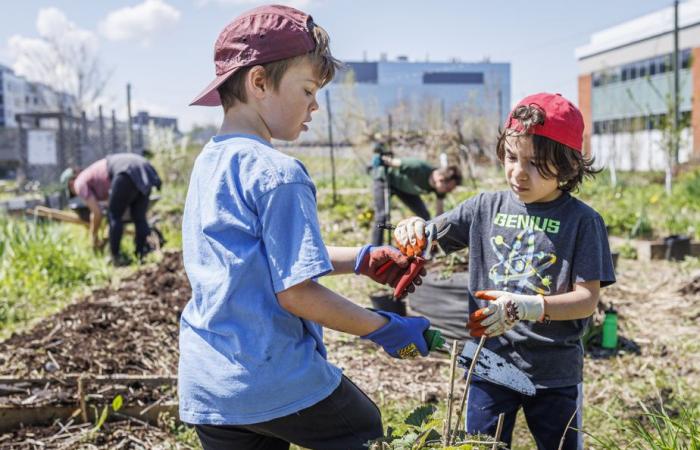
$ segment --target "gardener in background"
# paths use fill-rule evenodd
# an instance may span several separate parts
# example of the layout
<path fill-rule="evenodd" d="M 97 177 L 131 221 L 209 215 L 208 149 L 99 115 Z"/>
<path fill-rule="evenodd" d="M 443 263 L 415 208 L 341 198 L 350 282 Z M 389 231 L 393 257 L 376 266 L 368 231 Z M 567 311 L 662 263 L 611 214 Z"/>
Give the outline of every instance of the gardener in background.
<path fill-rule="evenodd" d="M 557 94 L 542 93 L 526 97 L 511 111 L 497 144 L 497 157 L 503 164 L 508 190 L 480 193 L 427 224 L 422 218 L 407 219 L 398 224 L 394 234 L 400 247 L 411 247 L 406 253 L 420 254 L 426 228 L 437 237 L 438 246 L 448 253 L 469 247 L 470 291 L 485 291 L 468 294 L 470 315 L 468 325 L 472 337 L 488 336 L 485 346 L 525 372 L 538 389 L 533 397 L 478 379 L 472 383 L 467 410 L 467 433 L 495 435 L 499 414 L 505 413 L 501 439 L 509 448 L 517 412 L 521 408 L 539 450 L 582 448 L 582 415 L 583 348 L 581 339 L 597 306 L 600 288 L 616 282 L 604 222 L 599 213 L 569 193 L 578 189 L 585 177 L 593 177 L 598 171 L 593 166 L 593 160 L 582 152 L 583 118 L 576 106 Z"/>
<path fill-rule="evenodd" d="M 129 260 L 120 253 L 120 245 L 123 232 L 123 216 L 128 207 L 135 226 L 135 248 L 139 260 L 147 253 L 147 237 L 150 231 L 146 216 L 150 192 L 153 187 L 160 189 L 161 179 L 152 165 L 142 156 L 130 153 L 116 153 L 108 156 L 93 163 L 83 170 L 77 173 L 71 168 L 65 170 L 60 177 L 61 183 L 67 186 L 71 195 L 79 196 L 90 210 L 90 220 L 89 229 L 91 234 L 93 249 L 101 248 L 103 244 L 99 238 L 99 231 L 103 215 L 99 202 L 108 200 L 107 213 L 109 228 L 109 244 L 112 263 L 118 266 L 127 264 Z"/>
<path fill-rule="evenodd" d="M 415 158 L 397 158 L 388 150 L 383 142 L 377 142 L 374 149 L 375 155 L 373 161 L 373 186 L 375 226 L 372 231 L 372 236 L 371 240 L 373 245 L 382 245 L 384 238 L 384 230 L 382 226 L 387 224 L 389 213 L 387 209 L 386 183 L 387 175 L 389 182 L 389 195 L 396 195 L 416 215 L 426 220 L 430 219 L 430 214 L 420 195 L 434 192 L 436 196 L 436 215 L 443 214 L 443 200 L 447 194 L 455 189 L 462 182 L 462 177 L 459 167 L 452 165 L 437 169 L 423 160 Z"/>

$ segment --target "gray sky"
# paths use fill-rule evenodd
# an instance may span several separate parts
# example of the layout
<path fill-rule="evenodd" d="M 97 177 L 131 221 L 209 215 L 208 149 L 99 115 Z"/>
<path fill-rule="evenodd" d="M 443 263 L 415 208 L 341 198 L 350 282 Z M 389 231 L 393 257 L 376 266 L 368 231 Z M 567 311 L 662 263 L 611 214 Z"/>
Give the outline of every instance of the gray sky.
<path fill-rule="evenodd" d="M 330 31 L 333 53 L 342 60 L 376 60 L 384 52 L 391 59 L 404 54 L 411 60 L 446 61 L 456 57 L 463 61 L 480 61 L 487 57 L 494 62 L 511 62 L 512 103 L 529 94 L 540 91 L 558 92 L 577 101 L 577 72 L 573 49 L 588 42 L 591 33 L 672 5 L 672 0 L 592 0 L 584 2 L 545 0 L 534 1 L 496 0 L 481 2 L 462 0 L 423 1 L 405 0 L 295 0 L 281 3 L 299 7 L 313 15 L 316 22 Z M 265 2 L 245 0 L 156 0 L 114 1 L 25 0 L 5 3 L 0 19 L 0 64 L 23 69 L 32 63 L 18 56 L 42 33 L 73 27 L 75 38 L 89 40 L 106 68 L 112 72 L 104 102 L 107 108 L 115 107 L 119 116 L 125 112 L 125 84 L 131 81 L 134 109 L 147 108 L 154 114 L 178 116 L 184 130 L 196 123 L 220 123 L 222 113 L 218 108 L 187 107 L 188 102 L 213 78 L 213 43 L 221 29 L 239 13 Z"/>

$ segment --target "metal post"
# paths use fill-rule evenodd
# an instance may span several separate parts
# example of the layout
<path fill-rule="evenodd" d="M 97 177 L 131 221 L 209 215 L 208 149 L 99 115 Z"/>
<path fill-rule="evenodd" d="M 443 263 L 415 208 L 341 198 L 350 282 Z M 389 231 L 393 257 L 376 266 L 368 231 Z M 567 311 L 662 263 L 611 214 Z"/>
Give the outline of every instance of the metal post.
<path fill-rule="evenodd" d="M 388 125 L 387 146 L 390 152 L 391 150 L 392 152 L 392 139 L 393 141 L 392 134 L 393 121 L 391 113 L 388 116 Z"/>
<path fill-rule="evenodd" d="M 115 153 L 118 148 L 117 131 L 117 125 L 116 114 L 114 109 L 111 110 L 111 116 L 112 128 L 111 137 L 112 135 L 111 144 L 112 144 L 109 153 Z"/>
<path fill-rule="evenodd" d="M 104 125 L 104 121 L 103 110 L 102 105 L 99 105 L 98 109 L 99 131 L 100 153 L 100 157 L 105 156 L 105 146 Z"/>
<path fill-rule="evenodd" d="M 389 169 L 387 165 L 382 162 L 384 173 L 384 178 L 385 182 L 384 187 L 384 204 L 386 217 L 385 224 L 387 226 L 391 224 L 391 197 L 390 186 Z M 393 140 L 392 134 L 393 122 L 392 115 L 388 114 L 388 121 L 387 149 L 393 158 L 392 140 Z M 387 235 L 387 243 L 391 244 L 392 231 L 387 227 L 386 231 Z"/>
<path fill-rule="evenodd" d="M 331 171 L 332 181 L 332 202 L 334 206 L 336 203 L 336 184 L 335 169 L 334 150 L 334 146 L 332 128 L 332 113 L 331 108 L 329 91 L 327 89 L 325 93 L 326 101 L 327 112 L 328 128 L 328 135 L 330 150 Z"/>
<path fill-rule="evenodd" d="M 81 111 L 80 128 L 80 138 L 78 147 L 78 163 L 81 167 L 85 158 L 85 149 L 89 147 L 88 125 L 87 116 L 85 111 Z M 92 159 L 91 155 L 86 159 L 90 160 Z"/>
<path fill-rule="evenodd" d="M 130 153 L 133 151 L 132 130 L 132 126 L 131 103 L 131 86 L 128 82 L 126 87 L 127 93 L 127 101 L 126 99 L 127 107 L 127 152 Z"/>
<path fill-rule="evenodd" d="M 674 85 L 673 102 L 673 155 L 672 164 L 679 164 L 679 149 L 680 127 L 680 110 L 679 87 L 679 38 L 678 15 L 679 0 L 674 0 L 674 22 L 673 41 L 674 45 L 673 56 Z"/>

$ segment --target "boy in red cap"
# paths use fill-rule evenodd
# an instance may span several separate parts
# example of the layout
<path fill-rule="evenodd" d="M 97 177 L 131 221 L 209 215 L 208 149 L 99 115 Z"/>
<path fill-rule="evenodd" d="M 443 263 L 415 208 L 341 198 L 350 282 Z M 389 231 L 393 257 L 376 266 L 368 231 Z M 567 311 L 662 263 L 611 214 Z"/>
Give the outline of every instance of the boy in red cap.
<path fill-rule="evenodd" d="M 524 371 L 538 388 L 533 398 L 480 379 L 472 382 L 466 420 L 468 432 L 495 435 L 499 413 L 506 413 L 501 440 L 510 446 L 517 411 L 522 407 L 528 424 L 539 449 L 557 449 L 563 436 L 565 449 L 581 448 L 582 386 L 583 349 L 581 338 L 597 305 L 600 288 L 614 283 L 615 279 L 604 221 L 597 212 L 569 193 L 579 187 L 585 177 L 594 176 L 593 161 L 582 153 L 583 117 L 575 106 L 558 94 L 543 93 L 526 97 L 512 111 L 498 140 L 497 155 L 503 166 L 509 190 L 479 194 L 429 223 L 417 217 L 401 221 L 394 232 L 397 243 L 407 253 L 421 253 L 425 234 L 449 229 L 436 242 L 447 253 L 469 247 L 470 287 L 477 294 L 468 293 L 470 316 L 468 326 L 472 337 L 488 336 L 485 346 Z"/>
<path fill-rule="evenodd" d="M 180 419 L 194 425 L 204 449 L 288 449 L 290 442 L 309 448 L 361 449 L 367 441 L 382 436 L 381 414 L 375 404 L 326 359 L 322 325 L 374 341 L 394 357 L 412 357 L 429 353 L 423 334 L 430 324 L 424 317 L 404 318 L 391 313 L 367 311 L 316 282 L 316 278 L 333 273 L 358 273 L 394 287 L 408 267 L 408 259 L 392 247 L 341 248 L 324 246 L 319 228 L 314 185 L 302 163 L 274 149 L 270 139 L 296 140 L 317 109 L 316 91 L 331 80 L 338 64 L 329 51 L 327 33 L 306 14 L 292 8 L 272 5 L 253 9 L 234 20 L 221 33 L 215 45 L 216 78 L 192 103 L 196 105 L 223 106 L 225 116 L 219 134 L 206 144 L 193 167 L 183 218 L 183 259 L 193 293 L 181 316 L 178 384 Z M 377 270 L 388 260 L 396 263 L 379 276 Z"/>

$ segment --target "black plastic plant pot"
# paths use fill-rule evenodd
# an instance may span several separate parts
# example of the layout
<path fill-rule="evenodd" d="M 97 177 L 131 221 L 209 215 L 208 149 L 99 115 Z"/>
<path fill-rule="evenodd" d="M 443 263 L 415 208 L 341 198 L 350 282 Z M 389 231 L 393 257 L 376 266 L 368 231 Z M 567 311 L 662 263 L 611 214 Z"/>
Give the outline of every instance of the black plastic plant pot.
<path fill-rule="evenodd" d="M 665 259 L 671 261 L 683 261 L 685 257 L 690 254 L 690 238 L 686 236 L 672 235 L 663 239 L 666 246 Z"/>
<path fill-rule="evenodd" d="M 370 298 L 372 306 L 375 310 L 381 310 L 398 314 L 402 316 L 406 316 L 406 303 L 402 300 L 395 300 L 392 294 L 380 293 L 375 294 L 370 294 Z"/>

